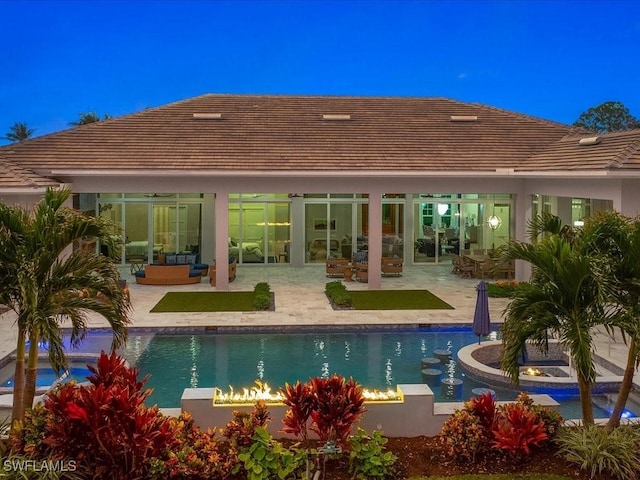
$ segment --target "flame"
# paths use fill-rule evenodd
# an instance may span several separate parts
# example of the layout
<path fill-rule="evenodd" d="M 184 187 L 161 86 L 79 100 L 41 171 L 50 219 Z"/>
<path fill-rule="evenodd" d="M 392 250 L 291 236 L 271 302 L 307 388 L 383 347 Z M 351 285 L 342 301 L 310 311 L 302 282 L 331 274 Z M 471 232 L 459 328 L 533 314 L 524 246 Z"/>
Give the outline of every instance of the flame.
<path fill-rule="evenodd" d="M 530 376 L 545 376 L 546 374 L 540 370 L 535 368 L 530 367 L 523 371 L 522 374 Z"/>
<path fill-rule="evenodd" d="M 268 383 L 256 380 L 254 387 L 242 387 L 240 392 L 236 392 L 231 384 L 227 393 L 214 386 L 213 405 L 246 404 L 253 404 L 260 400 L 264 401 L 268 404 L 283 404 L 285 397 L 279 390 L 274 393 Z M 403 402 L 403 397 L 400 392 L 389 389 L 386 391 L 363 389 L 362 392 L 366 402 Z"/>

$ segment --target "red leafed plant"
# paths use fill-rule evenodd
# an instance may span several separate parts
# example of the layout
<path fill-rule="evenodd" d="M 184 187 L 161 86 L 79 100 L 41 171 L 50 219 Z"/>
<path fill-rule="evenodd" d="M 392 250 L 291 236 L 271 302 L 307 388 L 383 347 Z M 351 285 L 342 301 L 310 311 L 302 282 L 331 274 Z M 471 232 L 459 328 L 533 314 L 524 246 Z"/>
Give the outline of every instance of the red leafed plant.
<path fill-rule="evenodd" d="M 488 432 L 490 432 L 495 421 L 496 411 L 496 404 L 494 395 L 490 392 L 487 392 L 481 395 L 472 397 L 469 401 L 465 403 L 465 409 L 478 417 L 483 428 Z"/>
<path fill-rule="evenodd" d="M 544 422 L 540 420 L 537 414 L 529 409 L 521 403 L 510 403 L 501 408 L 497 416 L 496 421 L 492 430 L 494 437 L 492 444 L 495 447 L 506 451 L 517 458 L 530 454 L 532 446 L 537 446 L 544 442 L 548 439 L 545 429 Z"/>
<path fill-rule="evenodd" d="M 342 445 L 346 444 L 352 426 L 365 411 L 364 406 L 364 397 L 360 386 L 351 377 L 348 382 L 341 376 L 335 374 L 328 378 L 317 377 L 310 380 L 316 403 L 311 415 L 313 421 L 311 428 L 319 437 L 322 442 L 334 441 Z"/>
<path fill-rule="evenodd" d="M 284 403 L 291 408 L 286 412 L 283 422 L 285 426 L 282 432 L 294 434 L 305 441 L 309 429 L 316 433 L 322 442 L 333 441 L 345 446 L 353 425 L 365 411 L 364 405 L 364 398 L 361 387 L 351 378 L 347 381 L 341 376 L 335 374 L 327 378 L 310 378 L 308 383 L 303 385 L 299 382 L 292 386 L 287 384 L 281 391 L 285 397 Z"/>
<path fill-rule="evenodd" d="M 308 427 L 308 421 L 315 406 L 315 400 L 313 391 L 310 384 L 303 384 L 298 380 L 295 385 L 290 385 L 286 383 L 284 388 L 279 389 L 284 396 L 284 404 L 289 407 L 285 414 L 283 421 L 285 427 L 281 430 L 285 433 L 292 434 L 304 441 L 307 439 Z"/>
<path fill-rule="evenodd" d="M 74 382 L 66 383 L 46 396 L 44 406 L 25 419 L 23 439 L 13 443 L 14 451 L 29 453 L 41 458 L 73 458 L 80 464 L 89 462 L 97 478 L 112 479 L 134 478 L 145 474 L 150 458 L 160 456 L 176 442 L 175 436 L 167 418 L 161 415 L 156 407 L 146 408 L 143 403 L 150 390 L 141 391 L 145 381 L 137 382 L 137 370 L 126 366 L 123 360 L 114 353 L 107 355 L 103 352 L 95 367 L 89 367 L 92 373 L 89 386 L 78 385 Z M 36 430 L 39 430 L 40 442 L 32 442 Z"/>

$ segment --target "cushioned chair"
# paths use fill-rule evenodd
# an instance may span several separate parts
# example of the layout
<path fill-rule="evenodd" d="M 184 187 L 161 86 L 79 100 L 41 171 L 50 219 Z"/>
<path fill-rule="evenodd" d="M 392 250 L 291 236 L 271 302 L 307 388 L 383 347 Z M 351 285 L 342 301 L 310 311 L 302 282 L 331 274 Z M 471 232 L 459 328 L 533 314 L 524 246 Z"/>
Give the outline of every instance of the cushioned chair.
<path fill-rule="evenodd" d="M 329 277 L 342 277 L 345 275 L 345 271 L 349 266 L 349 261 L 345 258 L 340 258 L 338 259 L 330 259 L 326 260 L 326 275 Z"/>
<path fill-rule="evenodd" d="M 228 270 L 228 279 L 230 283 L 236 278 L 237 270 L 237 262 L 235 257 L 231 256 L 229 259 Z M 209 270 L 210 284 L 215 287 L 216 283 L 216 267 L 215 262 L 211 266 Z"/>
<path fill-rule="evenodd" d="M 401 258 L 393 257 L 382 257 L 381 264 L 381 271 L 382 275 L 387 276 L 401 276 L 403 272 L 403 263 Z"/>
<path fill-rule="evenodd" d="M 364 282 L 368 282 L 368 263 L 364 262 L 356 262 L 355 265 L 355 277 L 357 281 Z"/>

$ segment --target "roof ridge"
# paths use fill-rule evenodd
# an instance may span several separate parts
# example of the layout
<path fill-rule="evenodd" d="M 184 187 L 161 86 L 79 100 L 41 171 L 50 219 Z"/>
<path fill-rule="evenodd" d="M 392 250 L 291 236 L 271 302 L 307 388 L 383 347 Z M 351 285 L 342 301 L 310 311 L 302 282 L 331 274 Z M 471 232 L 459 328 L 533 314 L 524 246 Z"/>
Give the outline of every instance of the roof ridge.
<path fill-rule="evenodd" d="M 609 162 L 605 166 L 605 168 L 622 168 L 625 164 L 635 153 L 640 151 L 640 136 L 630 143 L 615 157 Z"/>
<path fill-rule="evenodd" d="M 505 114 L 516 117 L 519 117 L 526 120 L 534 121 L 537 123 L 549 125 L 553 125 L 561 127 L 571 127 L 573 126 L 564 123 L 546 119 L 527 114 L 522 113 L 508 110 L 502 108 L 480 103 L 467 103 L 467 104 L 479 107 L 480 109 L 491 110 L 500 113 Z"/>

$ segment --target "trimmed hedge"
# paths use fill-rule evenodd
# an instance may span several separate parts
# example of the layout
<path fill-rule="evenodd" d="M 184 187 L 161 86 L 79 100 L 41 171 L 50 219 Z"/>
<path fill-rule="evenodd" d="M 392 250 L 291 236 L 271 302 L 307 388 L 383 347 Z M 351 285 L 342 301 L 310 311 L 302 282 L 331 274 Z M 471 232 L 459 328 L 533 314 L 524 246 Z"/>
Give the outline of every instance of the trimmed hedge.
<path fill-rule="evenodd" d="M 269 310 L 271 306 L 271 296 L 270 285 L 266 282 L 259 282 L 254 288 L 254 294 L 253 305 L 256 310 Z"/>
<path fill-rule="evenodd" d="M 325 287 L 325 293 L 333 304 L 342 307 L 350 307 L 353 303 L 351 294 L 347 290 L 343 283 L 339 281 L 333 281 L 327 283 Z"/>

